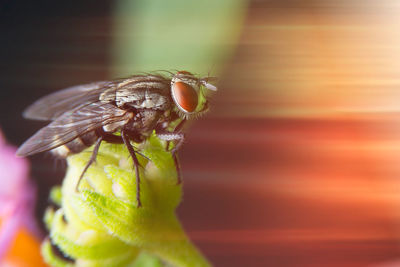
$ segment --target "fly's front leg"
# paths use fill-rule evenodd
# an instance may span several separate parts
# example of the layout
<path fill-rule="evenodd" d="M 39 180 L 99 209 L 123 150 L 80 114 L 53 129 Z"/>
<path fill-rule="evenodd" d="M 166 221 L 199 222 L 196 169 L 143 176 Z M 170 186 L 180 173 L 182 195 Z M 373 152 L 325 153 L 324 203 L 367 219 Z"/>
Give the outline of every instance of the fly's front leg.
<path fill-rule="evenodd" d="M 136 198 L 138 207 L 141 207 L 140 192 L 140 182 L 139 167 L 140 165 L 135 153 L 137 153 L 136 152 L 130 142 L 129 136 L 126 134 L 124 130 L 121 131 L 121 136 L 123 141 L 129 152 L 132 158 L 134 164 L 136 180 Z"/>
<path fill-rule="evenodd" d="M 178 150 L 182 145 L 184 141 L 184 136 L 182 133 L 182 136 L 175 145 L 171 152 L 174 162 L 176 166 L 177 176 L 177 184 L 181 184 L 182 180 L 181 174 L 180 165 L 177 155 L 177 152 Z"/>
<path fill-rule="evenodd" d="M 182 181 L 180 171 L 180 166 L 179 161 L 177 156 L 177 152 L 182 145 L 184 141 L 184 134 L 182 133 L 157 133 L 157 135 L 160 139 L 168 142 L 171 141 L 176 141 L 174 148 L 171 151 L 172 156 L 176 167 L 177 175 L 177 184 L 180 184 Z"/>
<path fill-rule="evenodd" d="M 183 127 L 187 121 L 186 119 L 182 119 L 174 129 L 173 132 L 169 132 L 165 129 L 167 128 L 156 129 L 156 132 L 159 137 L 163 140 L 166 141 L 166 150 L 170 151 L 169 146 L 170 142 L 173 141 L 177 140 L 177 138 L 180 139 L 180 136 L 176 137 L 172 136 L 174 134 L 180 134 L 181 131 Z M 164 138 L 160 137 L 160 135 L 162 135 L 166 137 Z"/>

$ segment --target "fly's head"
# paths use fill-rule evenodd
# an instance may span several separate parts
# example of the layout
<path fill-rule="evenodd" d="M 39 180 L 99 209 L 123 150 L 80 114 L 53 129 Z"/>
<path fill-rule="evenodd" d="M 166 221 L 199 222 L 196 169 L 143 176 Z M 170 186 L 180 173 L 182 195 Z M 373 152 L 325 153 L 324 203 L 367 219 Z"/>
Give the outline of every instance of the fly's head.
<path fill-rule="evenodd" d="M 180 117 L 184 119 L 192 119 L 198 116 L 207 111 L 208 107 L 210 89 L 212 91 L 217 91 L 217 87 L 210 83 L 213 82 L 217 79 L 213 77 L 199 78 L 195 77 L 194 75 L 186 71 L 179 71 L 172 77 L 171 84 L 171 95 L 173 100 L 176 107 L 176 110 Z"/>

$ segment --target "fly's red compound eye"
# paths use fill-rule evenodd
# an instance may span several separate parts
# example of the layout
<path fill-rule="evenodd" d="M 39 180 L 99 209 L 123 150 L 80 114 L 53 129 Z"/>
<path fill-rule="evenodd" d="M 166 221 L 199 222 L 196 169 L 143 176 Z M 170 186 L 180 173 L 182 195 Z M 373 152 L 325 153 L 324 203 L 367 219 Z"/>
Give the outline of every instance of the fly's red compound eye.
<path fill-rule="evenodd" d="M 172 87 L 172 96 L 175 102 L 182 111 L 189 113 L 195 111 L 196 108 L 198 104 L 198 96 L 196 90 L 191 86 L 185 83 L 181 82 L 175 82 Z"/>

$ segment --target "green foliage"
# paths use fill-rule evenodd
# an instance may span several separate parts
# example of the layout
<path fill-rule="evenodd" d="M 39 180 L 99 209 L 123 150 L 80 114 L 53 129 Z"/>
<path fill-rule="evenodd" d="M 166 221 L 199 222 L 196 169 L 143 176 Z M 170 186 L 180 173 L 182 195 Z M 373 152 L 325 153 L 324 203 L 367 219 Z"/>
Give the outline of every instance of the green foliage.
<path fill-rule="evenodd" d="M 136 181 L 132 163 L 125 146 L 105 143 L 101 145 L 96 163 L 89 168 L 80 184 L 79 193 L 75 190 L 77 179 L 91 155 L 91 148 L 78 154 L 68 157 L 68 170 L 61 189 L 57 188 L 52 190 L 51 197 L 55 203 L 60 203 L 61 207 L 57 210 L 50 208 L 46 211 L 45 220 L 46 224 L 49 229 L 51 242 L 59 248 L 66 256 L 75 260 L 75 264 L 63 260 L 55 255 L 48 240 L 43 243 L 42 250 L 45 259 L 51 266 L 164 266 L 162 262 L 169 264 L 168 266 L 209 266 L 209 264 L 187 238 L 175 214 L 175 210 L 181 201 L 182 191 L 181 185 L 177 185 L 177 174 L 171 154 L 165 150 L 165 144 L 159 140 L 153 135 L 148 141 L 140 145 L 139 149 L 144 156 L 139 156 L 141 180 L 141 195 L 142 207 L 138 208 L 136 201 Z"/>
<path fill-rule="evenodd" d="M 171 0 L 167 1 L 163 0 L 118 0 L 115 5 L 114 28 L 115 35 L 113 49 L 114 66 L 112 70 L 116 76 L 126 76 L 139 71 L 172 70 L 186 70 L 205 77 L 211 71 L 213 75 L 218 74 L 227 60 L 233 54 L 245 15 L 247 2 L 242 0 L 205 0 L 197 1 Z"/>

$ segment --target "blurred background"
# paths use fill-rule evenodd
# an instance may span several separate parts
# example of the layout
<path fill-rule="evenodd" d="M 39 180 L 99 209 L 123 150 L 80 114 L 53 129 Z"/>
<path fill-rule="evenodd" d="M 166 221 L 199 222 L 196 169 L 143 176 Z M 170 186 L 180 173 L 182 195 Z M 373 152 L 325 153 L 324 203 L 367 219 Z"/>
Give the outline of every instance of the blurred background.
<path fill-rule="evenodd" d="M 9 142 L 18 146 L 44 124 L 25 120 L 20 116 L 24 108 L 41 96 L 72 85 L 127 76 L 139 71 L 184 69 L 203 75 L 219 75 L 219 89 L 209 114 L 192 124 L 180 154 L 184 183 L 184 200 L 177 212 L 192 240 L 216 266 L 400 266 L 400 119 L 399 115 L 400 83 L 400 2 L 393 0 L 329 0 L 212 1 L 197 2 L 171 1 L 3 1 L 0 5 L 0 115 L 0 126 Z M 31 175 L 38 187 L 37 221 L 41 221 L 50 187 L 60 182 L 65 173 L 48 154 L 31 157 Z"/>

